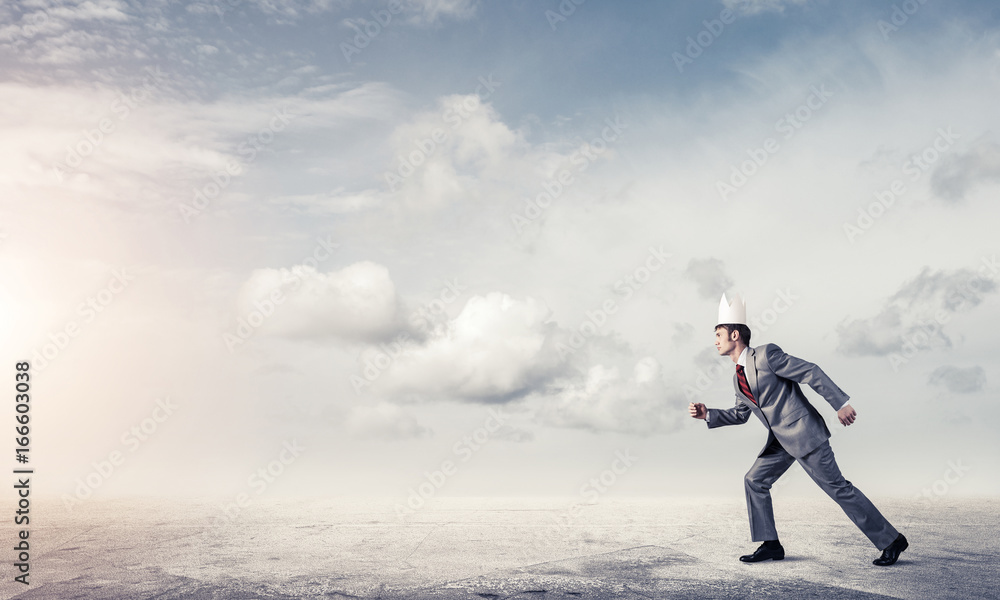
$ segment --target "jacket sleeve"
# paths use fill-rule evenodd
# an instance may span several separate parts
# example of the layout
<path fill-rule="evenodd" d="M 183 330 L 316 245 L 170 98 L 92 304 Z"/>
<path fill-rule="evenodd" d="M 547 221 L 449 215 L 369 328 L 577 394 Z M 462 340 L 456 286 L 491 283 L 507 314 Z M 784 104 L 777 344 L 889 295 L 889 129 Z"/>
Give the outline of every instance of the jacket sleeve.
<path fill-rule="evenodd" d="M 751 409 L 742 402 L 738 396 L 736 396 L 736 402 L 734 407 L 729 409 L 717 409 L 713 408 L 707 409 L 708 415 L 707 424 L 708 428 L 714 428 L 729 425 L 737 425 L 745 423 L 751 414 Z"/>
<path fill-rule="evenodd" d="M 799 383 L 808 385 L 828 402 L 834 410 L 838 410 L 849 400 L 849 396 L 842 390 L 815 364 L 784 353 L 776 344 L 768 344 L 765 348 L 765 358 L 771 371 L 781 377 Z"/>

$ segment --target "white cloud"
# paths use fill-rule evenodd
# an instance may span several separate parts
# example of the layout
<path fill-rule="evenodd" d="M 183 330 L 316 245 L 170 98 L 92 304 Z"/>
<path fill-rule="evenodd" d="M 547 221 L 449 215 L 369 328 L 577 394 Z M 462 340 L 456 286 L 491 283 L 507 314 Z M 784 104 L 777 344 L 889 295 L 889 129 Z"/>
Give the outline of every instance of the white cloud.
<path fill-rule="evenodd" d="M 70 20 L 103 21 L 125 21 L 131 17 L 127 14 L 128 6 L 125 2 L 113 0 L 103 0 L 89 1 L 81 2 L 67 2 L 59 6 L 44 11 L 49 15 Z"/>
<path fill-rule="evenodd" d="M 347 417 L 346 424 L 353 437 L 370 438 L 386 440 L 397 440 L 429 436 L 431 432 L 428 428 L 421 426 L 413 416 L 405 412 L 399 406 L 389 403 L 381 402 L 373 406 L 361 405 L 353 408 Z"/>
<path fill-rule="evenodd" d="M 899 351 L 908 340 L 927 336 L 929 345 L 950 347 L 953 339 L 944 332 L 944 325 L 950 320 L 953 313 L 967 312 L 981 304 L 989 294 L 995 293 L 998 287 L 993 275 L 983 269 L 977 271 L 968 268 L 936 271 L 926 267 L 915 278 L 907 282 L 891 296 L 878 314 L 871 318 L 846 320 L 837 327 L 840 340 L 839 351 L 849 355 L 886 355 Z"/>
<path fill-rule="evenodd" d="M 419 113 L 410 121 L 398 127 L 391 137 L 393 163 L 385 174 L 386 185 L 405 206 L 417 208 L 439 208 L 456 201 L 473 201 L 483 195 L 482 186 L 505 183 L 505 177 L 515 179 L 531 175 L 540 158 L 539 153 L 527 145 L 522 135 L 505 125 L 491 105 L 483 102 L 475 95 L 452 95 L 439 99 L 437 110 Z"/>
<path fill-rule="evenodd" d="M 538 407 L 538 413 L 544 423 L 554 426 L 599 431 L 611 431 L 644 435 L 669 432 L 678 427 L 686 401 L 678 391 L 669 389 L 663 382 L 660 364 L 652 357 L 644 357 L 635 364 L 630 377 L 623 377 L 617 367 L 592 366 L 582 381 L 570 383 L 556 395 L 533 397 L 530 404 Z"/>
<path fill-rule="evenodd" d="M 471 298 L 457 317 L 446 324 L 444 330 L 419 347 L 413 348 L 394 363 L 388 372 L 390 389 L 400 392 L 411 392 L 434 398 L 476 401 L 504 401 L 525 393 L 551 378 L 562 366 L 564 362 L 555 346 L 558 329 L 550 320 L 550 310 L 542 303 L 532 298 L 518 300 L 500 292 Z"/>
<path fill-rule="evenodd" d="M 209 56 L 217 54 L 219 50 L 218 47 L 212 45 L 206 44 L 201 44 L 196 47 L 196 52 L 204 56 Z"/>
<path fill-rule="evenodd" d="M 786 6 L 794 5 L 799 6 L 806 4 L 808 0 L 723 0 L 723 5 L 727 8 L 743 14 L 756 14 L 764 12 L 783 12 Z"/>
<path fill-rule="evenodd" d="M 101 58 L 105 59 L 122 58 L 127 54 L 114 41 L 113 37 L 105 35 L 75 29 L 66 31 L 56 36 L 41 41 L 34 46 L 34 51 L 26 54 L 25 58 L 33 59 L 37 63 L 47 65 L 70 65 L 95 60 Z"/>
<path fill-rule="evenodd" d="M 249 4 L 264 14 L 274 17 L 278 17 L 278 22 L 286 23 L 301 18 L 342 9 L 350 5 L 350 0 L 250 0 Z M 224 2 L 219 3 L 225 6 Z"/>
<path fill-rule="evenodd" d="M 584 160 L 577 145 L 568 143 L 530 144 L 522 131 L 507 125 L 491 104 L 475 94 L 456 94 L 439 98 L 435 109 L 420 112 L 394 129 L 389 140 L 390 163 L 385 166 L 381 178 L 385 184 L 383 189 L 318 197 L 310 203 L 321 204 L 381 205 L 405 211 L 435 211 L 457 204 L 475 205 L 488 212 L 480 203 L 499 199 L 517 199 L 542 192 L 542 185 L 561 169 L 574 173 L 584 169 L 579 163 L 611 157 L 612 151 L 594 155 Z"/>
<path fill-rule="evenodd" d="M 427 25 L 434 23 L 445 17 L 461 20 L 470 18 L 475 14 L 478 4 L 477 0 L 410 0 L 409 4 L 413 5 L 416 9 L 415 14 L 411 18 L 411 23 Z"/>
<path fill-rule="evenodd" d="M 290 196 L 281 196 L 269 199 L 272 203 L 296 208 L 310 213 L 321 214 L 343 214 L 370 210 L 378 208 L 383 205 L 385 198 L 380 191 L 371 189 L 352 194 L 345 192 L 343 186 L 328 193 L 298 195 Z"/>
<path fill-rule="evenodd" d="M 126 56 L 125 42 L 132 42 L 131 35 L 137 30 L 127 24 L 135 18 L 126 13 L 129 7 L 124 3 L 113 0 L 99 0 L 80 2 L 64 2 L 44 7 L 39 10 L 19 12 L 17 18 L 12 14 L 4 16 L 11 22 L 0 29 L 0 43 L 4 49 L 15 52 L 21 60 L 46 64 L 74 64 L 97 58 L 109 58 Z M 106 31 L 98 32 L 96 28 L 102 25 Z"/>
<path fill-rule="evenodd" d="M 684 274 L 698 286 L 698 293 L 703 298 L 710 299 L 728 290 L 733 285 L 733 281 L 726 272 L 724 262 L 714 258 L 699 259 L 695 258 L 690 260 Z"/>
<path fill-rule="evenodd" d="M 237 186 L 231 185 L 262 167 L 279 147 L 317 147 L 323 154 L 336 147 L 326 132 L 364 126 L 395 111 L 397 93 L 391 87 L 377 83 L 320 90 L 307 90 L 300 95 L 259 97 L 227 96 L 206 104 L 178 99 L 171 76 L 155 71 L 142 83 L 120 89 L 106 87 L 61 85 L 37 87 L 16 83 L 0 83 L 6 106 L 0 116 L 6 134 L 0 142 L 0 159 L 9 167 L 0 183 L 14 183 L 40 191 L 50 198 L 55 193 L 71 193 L 76 200 L 86 199 L 101 206 L 130 209 L 161 205 L 171 218 L 177 218 L 179 205 L 192 203 L 193 190 L 200 190 L 221 176 L 226 182 L 220 196 L 212 199 L 208 212 L 223 209 Z M 370 202 L 361 196 L 341 202 L 349 211 L 353 205 L 367 206 Z M 226 174 L 227 166 L 238 165 L 237 175 Z M 131 199 L 127 204 L 114 201 L 122 196 Z M 325 205 L 338 203 L 324 198 L 318 201 Z"/>
<path fill-rule="evenodd" d="M 945 157 L 932 174 L 931 187 L 936 195 L 948 202 L 956 203 L 963 201 L 968 194 L 979 186 L 1000 181 L 1000 145 L 984 137 L 975 141 L 967 151 Z"/>
<path fill-rule="evenodd" d="M 982 367 L 977 365 L 972 367 L 964 368 L 951 365 L 943 365 L 932 372 L 928 380 L 931 384 L 945 387 L 949 391 L 955 393 L 971 393 L 982 390 L 987 383 L 985 371 Z"/>
<path fill-rule="evenodd" d="M 245 316 L 258 311 L 265 316 L 260 330 L 273 335 L 309 339 L 342 338 L 349 340 L 384 340 L 404 326 L 395 287 L 385 266 L 364 260 L 332 273 L 321 273 L 311 266 L 301 265 L 290 268 L 255 270 L 241 288 L 238 301 L 239 314 Z"/>
<path fill-rule="evenodd" d="M 273 19 L 276 23 L 287 24 L 312 16 L 326 13 L 343 11 L 352 5 L 351 0 L 249 0 L 248 5 Z M 412 25 L 427 26 L 436 24 L 446 18 L 461 20 L 471 18 L 476 12 L 477 0 L 401 0 L 401 15 L 406 15 L 406 21 Z M 361 3 L 356 5 L 361 9 L 361 18 L 371 20 L 370 11 L 387 10 L 388 6 L 384 4 Z M 207 7 L 213 10 L 232 11 L 230 5 L 223 0 L 215 0 Z M 206 8 L 198 7 L 198 12 L 206 12 Z"/>

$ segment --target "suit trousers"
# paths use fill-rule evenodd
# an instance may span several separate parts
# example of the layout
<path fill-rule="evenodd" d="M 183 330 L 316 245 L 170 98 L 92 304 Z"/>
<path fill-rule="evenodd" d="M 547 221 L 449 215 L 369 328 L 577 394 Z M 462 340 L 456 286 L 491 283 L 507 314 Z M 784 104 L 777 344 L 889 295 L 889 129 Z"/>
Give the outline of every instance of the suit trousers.
<path fill-rule="evenodd" d="M 798 460 L 805 471 L 821 489 L 829 495 L 878 549 L 883 550 L 896 539 L 898 532 L 883 516 L 867 497 L 844 478 L 836 462 L 828 440 Z M 796 460 L 781 445 L 778 441 L 774 440 L 757 459 L 745 477 L 745 487 L 752 541 L 759 542 L 778 539 L 775 524 L 770 489 L 772 485 Z"/>

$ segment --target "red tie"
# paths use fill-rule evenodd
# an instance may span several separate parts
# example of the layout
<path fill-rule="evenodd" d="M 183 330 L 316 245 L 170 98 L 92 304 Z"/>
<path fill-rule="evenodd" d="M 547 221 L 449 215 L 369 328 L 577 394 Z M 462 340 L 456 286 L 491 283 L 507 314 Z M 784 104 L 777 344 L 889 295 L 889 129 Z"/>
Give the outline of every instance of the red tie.
<path fill-rule="evenodd" d="M 742 365 L 737 365 L 736 367 L 739 385 L 742 392 L 756 405 L 757 403 L 752 394 Z"/>

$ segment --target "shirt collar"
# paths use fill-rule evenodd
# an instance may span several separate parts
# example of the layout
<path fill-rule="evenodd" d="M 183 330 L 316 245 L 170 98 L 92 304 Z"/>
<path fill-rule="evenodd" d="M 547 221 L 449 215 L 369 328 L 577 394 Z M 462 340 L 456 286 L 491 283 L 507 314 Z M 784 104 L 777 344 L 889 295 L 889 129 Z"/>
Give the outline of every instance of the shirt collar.
<path fill-rule="evenodd" d="M 736 363 L 741 366 L 746 367 L 746 360 L 747 352 L 749 347 L 745 347 L 741 353 Z"/>

